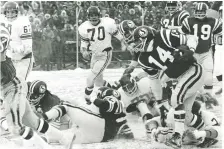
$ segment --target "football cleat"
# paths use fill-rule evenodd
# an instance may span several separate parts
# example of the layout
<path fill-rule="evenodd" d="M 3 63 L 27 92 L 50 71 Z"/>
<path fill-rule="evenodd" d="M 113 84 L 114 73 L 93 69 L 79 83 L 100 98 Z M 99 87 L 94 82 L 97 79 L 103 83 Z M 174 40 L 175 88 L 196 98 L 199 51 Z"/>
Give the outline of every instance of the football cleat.
<path fill-rule="evenodd" d="M 181 135 L 177 132 L 175 132 L 170 139 L 169 139 L 164 143 L 168 146 L 170 146 L 176 149 L 178 149 L 182 147 L 182 139 Z"/>
<path fill-rule="evenodd" d="M 134 139 L 134 135 L 130 128 L 127 124 L 125 124 L 121 126 L 119 131 L 118 132 L 116 139 Z"/>
<path fill-rule="evenodd" d="M 215 95 L 219 95 L 222 94 L 222 88 L 220 88 L 216 93 L 215 91 Z"/>
<path fill-rule="evenodd" d="M 213 145 L 214 145 L 219 141 L 217 139 L 209 138 L 205 138 L 203 142 L 201 144 L 197 145 L 197 147 L 204 148 L 209 148 Z"/>

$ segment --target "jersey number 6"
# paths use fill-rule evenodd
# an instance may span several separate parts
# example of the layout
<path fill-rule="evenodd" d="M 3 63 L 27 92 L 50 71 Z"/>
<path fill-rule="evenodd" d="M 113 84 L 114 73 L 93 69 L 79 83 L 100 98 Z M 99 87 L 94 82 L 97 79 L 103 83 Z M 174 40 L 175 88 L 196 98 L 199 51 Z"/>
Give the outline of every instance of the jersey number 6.
<path fill-rule="evenodd" d="M 105 38 L 105 30 L 103 26 L 100 26 L 98 29 L 98 35 L 97 39 L 100 40 L 104 40 Z M 94 40 L 95 30 L 97 28 L 91 28 L 93 29 L 89 29 L 87 30 L 88 34 L 90 31 L 92 35 L 91 34 L 91 39 L 89 40 L 94 41 L 96 40 Z"/>

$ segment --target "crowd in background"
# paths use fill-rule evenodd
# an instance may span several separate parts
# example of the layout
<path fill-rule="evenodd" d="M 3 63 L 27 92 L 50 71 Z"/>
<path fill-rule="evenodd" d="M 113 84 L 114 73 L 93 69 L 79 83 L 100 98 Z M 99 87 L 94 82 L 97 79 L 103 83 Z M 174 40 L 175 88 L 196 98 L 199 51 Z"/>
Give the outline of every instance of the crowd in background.
<path fill-rule="evenodd" d="M 101 11 L 102 17 L 109 17 L 114 18 L 117 24 L 124 20 L 130 20 L 134 21 L 137 26 L 143 25 L 148 25 L 158 29 L 160 28 L 160 21 L 163 16 L 167 15 L 165 8 L 166 2 L 164 1 L 146 1 L 148 2 L 140 1 L 142 2 L 134 1 L 130 2 L 126 1 L 87 1 L 83 2 L 71 1 L 18 1 L 20 14 L 28 16 L 32 26 L 33 34 L 33 48 L 35 59 L 36 65 L 40 65 L 42 70 L 50 70 L 50 63 L 57 63 L 57 70 L 63 69 L 63 64 L 68 59 L 65 57 L 65 53 L 76 53 L 76 40 L 77 24 L 79 25 L 83 22 L 87 20 L 87 9 L 91 6 L 98 6 Z M 192 14 L 193 1 L 186 2 L 182 2 L 182 8 L 186 10 L 191 14 Z M 115 50 L 120 50 L 121 46 L 117 40 L 113 38 L 113 45 Z M 80 10 L 78 18 L 76 23 L 76 9 L 78 6 Z M 3 5 L 4 1 L 0 4 Z"/>

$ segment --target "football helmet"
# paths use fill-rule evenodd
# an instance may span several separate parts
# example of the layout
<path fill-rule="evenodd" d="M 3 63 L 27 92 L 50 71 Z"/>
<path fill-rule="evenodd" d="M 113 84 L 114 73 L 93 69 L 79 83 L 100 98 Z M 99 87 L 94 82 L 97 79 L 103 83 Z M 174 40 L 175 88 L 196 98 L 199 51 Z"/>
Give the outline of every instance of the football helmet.
<path fill-rule="evenodd" d="M 195 7 L 194 13 L 194 17 L 199 18 L 197 19 L 202 19 L 206 17 L 206 12 L 209 8 L 207 4 L 205 3 L 199 2 L 201 3 L 197 3 L 197 5 Z"/>
<path fill-rule="evenodd" d="M 44 96 L 47 90 L 47 86 L 45 82 L 38 80 L 36 80 L 32 82 L 28 82 L 28 99 L 31 104 L 35 106 L 39 104 L 40 101 Z"/>
<path fill-rule="evenodd" d="M 119 92 L 117 90 L 107 87 L 100 87 L 97 91 L 97 98 L 99 99 L 103 99 L 108 96 L 112 96 L 118 99 L 119 100 L 121 100 L 121 96 Z"/>
<path fill-rule="evenodd" d="M 10 34 L 7 28 L 1 25 L 0 28 L 0 41 L 1 39 L 0 46 L 0 51 L 1 53 L 5 51 L 6 50 L 7 50 L 9 44 L 10 38 Z"/>
<path fill-rule="evenodd" d="M 180 9 L 182 4 L 180 3 L 182 2 L 174 1 L 167 1 L 165 9 L 171 14 L 172 14 Z"/>
<path fill-rule="evenodd" d="M 121 86 L 123 90 L 127 96 L 133 96 L 138 90 L 138 86 L 136 80 L 132 78 L 130 74 L 124 74 L 119 81 Z"/>
<path fill-rule="evenodd" d="M 98 7 L 94 6 L 90 6 L 87 10 L 87 15 L 88 19 L 91 23 L 93 25 L 97 25 L 99 23 L 101 15 L 100 10 Z"/>
<path fill-rule="evenodd" d="M 152 51 L 153 47 L 154 39 L 156 34 L 156 30 L 153 28 L 146 26 L 139 26 L 141 27 L 137 27 L 134 31 L 133 35 L 134 37 L 134 41 L 133 41 L 135 45 L 133 49 L 135 53 L 136 52 L 141 52 L 148 51 L 148 52 Z M 148 44 L 147 45 L 146 47 L 146 40 Z"/>
<path fill-rule="evenodd" d="M 133 32 L 135 28 L 136 30 L 136 26 L 134 22 L 130 20 L 125 20 L 121 22 L 118 27 L 119 30 L 124 37 L 126 42 L 129 43 L 132 41 L 133 37 Z"/>
<path fill-rule="evenodd" d="M 18 12 L 19 6 L 16 2 L 9 1 L 7 2 L 3 5 L 3 12 L 8 21 L 12 21 L 16 19 L 18 16 L 19 10 Z"/>

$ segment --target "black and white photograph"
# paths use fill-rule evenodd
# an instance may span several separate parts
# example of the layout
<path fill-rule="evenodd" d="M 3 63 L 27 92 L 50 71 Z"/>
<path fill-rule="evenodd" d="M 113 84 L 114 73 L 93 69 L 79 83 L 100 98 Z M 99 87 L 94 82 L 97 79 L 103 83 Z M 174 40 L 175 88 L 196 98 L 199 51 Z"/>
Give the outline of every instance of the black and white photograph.
<path fill-rule="evenodd" d="M 202 148 L 209 149 L 223 149 L 223 101 L 222 97 L 223 49 L 222 42 L 223 12 L 223 1 L 82 1 L 35 1 L 0 1 L 0 51 L 1 55 L 0 121 L 0 149 L 198 149 Z"/>

